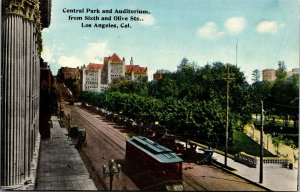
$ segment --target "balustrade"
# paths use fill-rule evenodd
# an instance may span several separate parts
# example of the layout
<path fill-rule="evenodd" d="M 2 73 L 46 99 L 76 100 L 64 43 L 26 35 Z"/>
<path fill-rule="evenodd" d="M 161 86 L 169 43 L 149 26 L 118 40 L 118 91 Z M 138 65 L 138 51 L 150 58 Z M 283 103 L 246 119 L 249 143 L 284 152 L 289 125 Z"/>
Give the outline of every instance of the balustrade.
<path fill-rule="evenodd" d="M 257 156 L 253 156 L 248 154 L 244 152 L 241 152 L 235 156 L 235 160 L 241 163 L 251 167 L 255 167 L 256 168 L 259 162 L 259 158 Z M 264 157 L 263 160 L 263 164 L 268 165 L 274 166 L 279 165 L 283 167 L 287 167 L 290 163 L 290 160 L 286 158 L 272 157 Z"/>

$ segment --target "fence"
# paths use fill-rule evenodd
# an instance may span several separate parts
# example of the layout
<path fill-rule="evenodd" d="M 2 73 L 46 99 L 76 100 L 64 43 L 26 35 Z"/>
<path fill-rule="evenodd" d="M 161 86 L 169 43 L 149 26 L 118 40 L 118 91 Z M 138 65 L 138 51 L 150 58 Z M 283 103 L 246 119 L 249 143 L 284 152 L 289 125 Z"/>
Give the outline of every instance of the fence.
<path fill-rule="evenodd" d="M 244 152 L 241 152 L 235 156 L 235 160 L 250 167 L 252 167 L 256 168 L 259 163 L 259 157 L 250 155 Z M 269 166 L 279 166 L 288 168 L 289 167 L 290 169 L 291 160 L 287 159 L 288 158 L 274 157 L 264 157 L 263 160 L 263 164 Z"/>

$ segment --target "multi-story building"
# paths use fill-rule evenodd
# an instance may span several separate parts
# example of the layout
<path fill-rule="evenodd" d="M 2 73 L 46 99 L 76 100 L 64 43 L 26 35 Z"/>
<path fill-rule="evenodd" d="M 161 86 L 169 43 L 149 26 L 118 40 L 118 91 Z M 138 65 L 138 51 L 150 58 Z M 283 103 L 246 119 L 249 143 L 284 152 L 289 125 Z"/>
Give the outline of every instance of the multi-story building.
<path fill-rule="evenodd" d="M 104 83 L 109 84 L 113 81 L 112 80 L 117 78 L 124 77 L 125 75 L 125 60 L 124 58 L 121 60 L 118 55 L 114 53 L 112 56 L 106 57 L 104 59 L 104 68 L 103 72 L 105 79 L 103 80 L 108 80 L 103 82 Z"/>
<path fill-rule="evenodd" d="M 103 78 L 101 77 L 105 75 L 102 74 L 102 72 L 104 65 L 102 64 L 98 64 L 90 63 L 90 64 L 85 67 L 85 65 L 82 69 L 82 90 L 85 91 L 103 92 L 107 87 L 107 85 L 103 84 L 101 84 Z"/>
<path fill-rule="evenodd" d="M 292 75 L 300 75 L 300 69 L 298 68 L 293 68 L 292 71 Z"/>
<path fill-rule="evenodd" d="M 63 80 L 72 79 L 76 79 L 76 81 L 80 82 L 80 71 L 79 67 L 76 68 L 62 67 L 58 70 L 58 76 Z"/>
<path fill-rule="evenodd" d="M 57 103 L 55 93 L 53 86 L 54 81 L 52 73 L 48 64 L 48 63 L 42 61 L 41 59 L 40 76 L 40 113 L 39 126 L 40 124 L 39 130 L 41 138 L 47 138 L 47 139 L 51 138 L 50 126 L 49 122 L 51 119 L 51 114 L 53 114 L 51 110 L 52 109 L 57 109 L 57 105 L 54 103 Z"/>
<path fill-rule="evenodd" d="M 125 77 L 131 80 L 135 80 L 139 78 L 139 77 L 143 77 L 147 78 L 147 67 L 142 67 L 133 64 L 133 60 L 131 57 L 130 65 L 125 65 L 125 57 L 122 61 L 118 55 L 114 53 L 113 55 L 108 57 L 104 57 L 104 64 L 99 64 L 91 63 L 86 66 L 82 66 L 82 90 L 87 91 L 104 92 L 108 87 L 108 86 L 113 80 L 118 78 Z"/>
<path fill-rule="evenodd" d="M 275 81 L 277 79 L 276 74 L 277 70 L 271 69 L 267 69 L 263 70 L 263 81 Z M 298 68 L 294 68 L 290 71 L 287 71 L 286 76 L 286 78 L 289 78 L 293 76 L 294 75 L 299 75 L 300 73 L 300 69 Z"/>
<path fill-rule="evenodd" d="M 126 65 L 125 77 L 131 80 L 136 80 L 140 78 L 145 78 L 149 77 L 147 75 L 147 67 L 141 67 L 138 65 L 134 65 L 133 60 L 133 59 L 131 56 L 130 65 Z"/>
<path fill-rule="evenodd" d="M 1 103 L 0 112 L 1 116 L 0 143 L 0 189 L 21 189 L 21 185 L 32 183 L 36 169 L 40 136 L 39 132 L 40 80 L 40 70 L 42 43 L 41 30 L 50 26 L 51 6 L 51 0 L 2 0 L 1 5 L 2 5 L 1 30 L 2 34 L 1 43 L 1 76 L 0 80 L 1 86 Z"/>
<path fill-rule="evenodd" d="M 263 71 L 263 81 L 275 81 L 276 79 L 276 70 L 272 69 L 266 69 L 264 70 Z"/>

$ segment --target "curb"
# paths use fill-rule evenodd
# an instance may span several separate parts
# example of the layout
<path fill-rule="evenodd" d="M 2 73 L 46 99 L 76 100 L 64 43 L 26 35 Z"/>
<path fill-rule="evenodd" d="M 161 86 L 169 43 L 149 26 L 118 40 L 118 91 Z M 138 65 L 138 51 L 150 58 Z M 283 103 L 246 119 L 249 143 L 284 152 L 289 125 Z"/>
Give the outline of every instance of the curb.
<path fill-rule="evenodd" d="M 238 173 L 234 173 L 234 172 L 227 169 L 221 166 L 219 166 L 216 164 L 212 163 L 212 165 L 226 172 L 227 173 L 233 174 L 234 175 L 245 180 L 254 185 L 262 188 L 266 190 L 267 191 L 272 191 L 272 190 L 262 185 L 257 183 L 242 176 L 237 174 Z M 218 163 L 223 165 L 223 164 L 218 162 Z"/>

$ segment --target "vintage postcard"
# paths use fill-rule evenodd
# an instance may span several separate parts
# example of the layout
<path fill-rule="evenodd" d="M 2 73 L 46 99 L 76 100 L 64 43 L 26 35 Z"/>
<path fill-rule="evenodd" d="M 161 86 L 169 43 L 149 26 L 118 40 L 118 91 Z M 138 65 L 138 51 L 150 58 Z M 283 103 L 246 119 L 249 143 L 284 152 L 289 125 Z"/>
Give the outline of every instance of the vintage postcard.
<path fill-rule="evenodd" d="M 67 190 L 135 190 L 188 191 L 298 191 L 299 125 L 299 0 L 78 0 L 2 0 L 1 111 L 0 154 L 1 160 L 0 189 Z"/>

